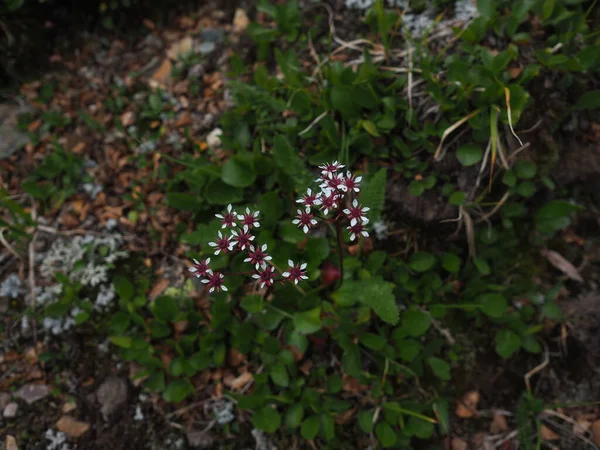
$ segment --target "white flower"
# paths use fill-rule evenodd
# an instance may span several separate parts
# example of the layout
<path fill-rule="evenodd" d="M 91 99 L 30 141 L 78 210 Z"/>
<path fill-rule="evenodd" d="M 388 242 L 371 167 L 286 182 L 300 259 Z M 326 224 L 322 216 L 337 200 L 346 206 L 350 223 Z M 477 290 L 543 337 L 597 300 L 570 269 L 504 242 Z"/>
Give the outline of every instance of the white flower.
<path fill-rule="evenodd" d="M 258 221 L 259 211 L 251 212 L 249 208 L 246 208 L 245 213 L 237 216 L 238 220 L 241 220 L 241 227 L 248 227 L 249 229 L 256 228 L 260 227 L 260 223 Z"/>
<path fill-rule="evenodd" d="M 216 242 L 209 242 L 208 246 L 216 247 L 215 255 L 218 255 L 222 251 L 224 252 L 233 250 L 234 246 L 235 245 L 230 236 L 223 236 L 221 232 L 222 231 L 218 231 L 218 237 Z"/>
<path fill-rule="evenodd" d="M 306 268 L 308 263 L 296 264 L 290 259 L 288 262 L 288 269 L 284 272 L 282 274 L 283 277 L 294 281 L 295 284 L 298 284 L 299 281 L 308 279 L 305 272 Z"/>
<path fill-rule="evenodd" d="M 21 292 L 21 281 L 15 272 L 13 273 L 4 280 L 0 286 L 0 296 L 3 296 L 11 298 L 17 298 Z"/>
<path fill-rule="evenodd" d="M 222 220 L 222 228 L 227 228 L 225 227 L 231 226 L 232 227 L 236 225 L 235 221 L 237 217 L 237 213 L 232 209 L 232 205 L 230 203 L 227 207 L 226 212 L 223 214 L 217 214 L 214 216 Z"/>

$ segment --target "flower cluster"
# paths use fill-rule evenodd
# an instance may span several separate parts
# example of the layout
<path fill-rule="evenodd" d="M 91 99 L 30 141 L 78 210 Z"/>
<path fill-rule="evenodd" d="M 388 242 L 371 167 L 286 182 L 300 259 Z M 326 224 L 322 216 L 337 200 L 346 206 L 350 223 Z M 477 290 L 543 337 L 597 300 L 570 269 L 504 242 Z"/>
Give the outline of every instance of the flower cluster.
<path fill-rule="evenodd" d="M 271 286 L 277 281 L 283 282 L 292 281 L 296 284 L 300 281 L 307 279 L 306 272 L 306 264 L 297 264 L 290 260 L 288 261 L 289 267 L 278 277 L 266 244 L 260 245 L 256 244 L 256 236 L 252 233 L 260 227 L 259 216 L 259 211 L 252 212 L 248 207 L 243 214 L 238 214 L 230 204 L 222 213 L 214 215 L 221 221 L 221 228 L 218 232 L 215 241 L 208 244 L 214 250 L 214 254 L 218 255 L 222 253 L 245 252 L 247 257 L 243 260 L 253 266 L 253 270 L 242 274 L 249 274 L 262 288 Z M 206 284 L 210 293 L 217 291 L 228 291 L 224 284 L 225 274 L 220 272 L 213 272 L 209 265 L 211 260 L 210 257 L 200 261 L 193 259 L 194 264 L 188 270 L 200 279 L 202 283 Z"/>
<path fill-rule="evenodd" d="M 348 221 L 347 229 L 353 242 L 360 236 L 369 237 L 365 227 L 369 220 L 366 215 L 370 208 L 361 206 L 356 197 L 360 191 L 361 176 L 356 177 L 349 171 L 343 172 L 344 166 L 337 161 L 319 166 L 320 174 L 316 181 L 319 185 L 320 190 L 316 192 L 309 188 L 296 202 L 304 206 L 297 210 L 297 214 L 293 222 L 306 233 L 318 224 L 318 218 L 327 220 L 327 216 L 331 213 L 333 221 L 339 221 L 345 217 Z M 351 197 L 355 197 L 350 202 Z"/>

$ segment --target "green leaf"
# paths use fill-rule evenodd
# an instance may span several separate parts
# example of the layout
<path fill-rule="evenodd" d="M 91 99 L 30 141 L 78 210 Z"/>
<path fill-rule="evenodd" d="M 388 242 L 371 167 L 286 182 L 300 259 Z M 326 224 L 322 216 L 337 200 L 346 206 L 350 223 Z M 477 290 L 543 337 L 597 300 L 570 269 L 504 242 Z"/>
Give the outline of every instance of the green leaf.
<path fill-rule="evenodd" d="M 481 305 L 481 309 L 487 316 L 495 318 L 499 318 L 503 316 L 508 309 L 508 303 L 505 297 L 498 293 L 486 293 L 481 295 L 478 300 Z"/>
<path fill-rule="evenodd" d="M 313 440 L 317 435 L 319 431 L 320 425 L 320 420 L 318 416 L 310 416 L 302 422 L 300 433 L 302 437 L 307 440 Z"/>
<path fill-rule="evenodd" d="M 231 186 L 243 188 L 252 185 L 256 179 L 256 174 L 251 166 L 245 162 L 240 158 L 232 157 L 222 166 L 221 177 L 223 182 Z"/>
<path fill-rule="evenodd" d="M 260 199 L 258 207 L 260 214 L 259 218 L 262 224 L 265 221 L 267 226 L 274 226 L 284 213 L 284 205 L 280 194 L 272 191 L 263 195 Z"/>
<path fill-rule="evenodd" d="M 475 266 L 480 274 L 485 276 L 490 274 L 491 273 L 491 269 L 487 261 L 479 257 L 476 257 L 472 259 Z"/>
<path fill-rule="evenodd" d="M 371 135 L 375 137 L 379 137 L 380 135 L 378 131 L 377 127 L 373 122 L 366 120 L 368 121 L 362 121 L 362 125 L 365 130 Z"/>
<path fill-rule="evenodd" d="M 320 415 L 321 425 L 321 433 L 323 437 L 327 440 L 332 440 L 335 436 L 335 428 L 334 417 L 330 414 L 325 413 Z"/>
<path fill-rule="evenodd" d="M 206 186 L 205 195 L 207 202 L 214 205 L 227 205 L 231 203 L 239 203 L 243 198 L 243 189 L 226 184 L 220 179 L 215 179 Z"/>
<path fill-rule="evenodd" d="M 286 137 L 282 135 L 277 135 L 274 140 L 273 153 L 275 162 L 280 169 L 294 181 L 299 189 L 305 189 L 310 183 L 310 178 L 304 164 L 297 151 L 291 145 Z"/>
<path fill-rule="evenodd" d="M 595 91 L 590 91 L 583 94 L 575 105 L 575 109 L 581 110 L 592 109 L 600 109 L 600 90 L 593 90 Z"/>
<path fill-rule="evenodd" d="M 495 342 L 496 340 L 495 348 L 496 352 L 502 357 L 506 359 L 510 357 L 514 353 L 519 350 L 521 344 L 521 340 L 520 336 L 513 331 L 508 329 L 500 330 L 496 333 Z"/>
<path fill-rule="evenodd" d="M 422 311 L 416 310 L 408 310 L 403 314 L 402 321 L 402 329 L 411 336 L 417 337 L 425 334 L 431 325 L 432 321 L 431 316 Z"/>
<path fill-rule="evenodd" d="M 177 209 L 184 211 L 192 211 L 198 208 L 202 204 L 199 200 L 196 195 L 191 194 L 187 193 L 174 192 L 170 192 L 166 194 L 166 201 L 168 206 Z"/>
<path fill-rule="evenodd" d="M 282 387 L 287 387 L 289 384 L 289 376 L 286 368 L 284 364 L 280 363 L 271 367 L 270 374 L 271 378 L 276 385 Z"/>
<path fill-rule="evenodd" d="M 381 351 L 385 345 L 387 341 L 383 336 L 377 335 L 373 333 L 363 333 L 359 338 L 359 342 L 369 349 L 376 351 Z"/>
<path fill-rule="evenodd" d="M 321 309 L 322 308 L 318 307 L 311 310 L 294 314 L 294 327 L 297 332 L 301 334 L 311 334 L 317 331 L 322 328 L 321 317 Z"/>
<path fill-rule="evenodd" d="M 450 429 L 449 408 L 448 400 L 441 398 L 434 400 L 433 409 L 436 413 L 436 415 L 439 420 L 439 424 L 440 430 L 443 435 L 447 435 Z"/>
<path fill-rule="evenodd" d="M 385 195 L 387 183 L 387 170 L 383 167 L 371 178 L 368 181 L 363 187 L 361 193 L 361 203 L 365 206 L 371 208 L 368 214 L 371 223 L 378 221 L 383 210 L 385 202 Z"/>
<path fill-rule="evenodd" d="M 344 115 L 352 115 L 356 112 L 357 104 L 354 100 L 354 92 L 352 88 L 345 86 L 341 86 L 337 85 L 333 86 L 330 93 L 331 101 L 333 108 L 339 111 Z"/>
<path fill-rule="evenodd" d="M 408 187 L 409 193 L 413 196 L 417 197 L 421 196 L 424 192 L 425 190 L 425 186 L 422 180 L 412 180 Z"/>
<path fill-rule="evenodd" d="M 542 308 L 542 313 L 544 316 L 549 318 L 549 319 L 558 321 L 563 319 L 563 315 L 561 310 L 559 306 L 554 303 L 551 302 L 545 303 Z"/>
<path fill-rule="evenodd" d="M 393 294 L 394 284 L 383 280 L 379 276 L 361 281 L 345 281 L 339 290 L 332 294 L 337 303 L 344 306 L 350 306 L 358 302 L 370 307 L 383 320 L 388 323 L 395 325 L 399 319 L 399 312 L 395 297 Z"/>
<path fill-rule="evenodd" d="M 535 212 L 535 223 L 539 231 L 546 233 L 557 231 L 568 226 L 570 222 L 569 215 L 576 211 L 580 211 L 584 209 L 580 206 L 561 200 L 555 200 L 547 203 Z"/>
<path fill-rule="evenodd" d="M 299 427 L 301 423 L 304 416 L 304 408 L 299 402 L 294 405 L 290 406 L 286 413 L 285 418 L 285 425 L 289 428 L 295 428 Z"/>
<path fill-rule="evenodd" d="M 477 9 L 483 18 L 489 19 L 495 14 L 496 10 L 496 0 L 478 0 L 476 5 Z"/>
<path fill-rule="evenodd" d="M 535 163 L 528 161 L 523 160 L 518 162 L 515 166 L 515 171 L 517 176 L 521 179 L 530 179 L 534 178 L 537 172 L 537 167 Z"/>
<path fill-rule="evenodd" d="M 409 362 L 413 361 L 422 349 L 421 345 L 416 341 L 412 339 L 405 339 L 397 342 L 398 356 L 403 360 Z"/>
<path fill-rule="evenodd" d="M 132 344 L 132 338 L 129 336 L 110 336 L 109 338 L 112 343 L 117 346 L 123 348 L 131 348 Z"/>
<path fill-rule="evenodd" d="M 397 435 L 395 431 L 391 427 L 391 426 L 384 422 L 381 422 L 376 425 L 375 429 L 375 433 L 379 441 L 383 448 L 387 448 L 391 447 L 395 445 L 397 440 Z"/>
<path fill-rule="evenodd" d="M 160 392 L 164 391 L 165 387 L 165 376 L 164 372 L 160 371 L 154 371 L 144 383 L 145 388 L 152 392 Z"/>
<path fill-rule="evenodd" d="M 466 193 L 465 193 L 461 191 L 455 191 L 455 192 L 451 194 L 449 198 L 449 202 L 451 205 L 458 206 L 463 205 L 465 201 L 466 197 Z"/>
<path fill-rule="evenodd" d="M 466 167 L 475 165 L 481 161 L 482 157 L 482 151 L 480 147 L 474 144 L 467 144 L 458 148 L 456 154 L 457 158 L 462 165 Z"/>
<path fill-rule="evenodd" d="M 428 421 L 421 419 L 417 417 L 411 416 L 409 419 L 409 426 L 413 432 L 416 437 L 422 439 L 427 439 L 431 437 L 434 431 L 434 424 Z"/>
<path fill-rule="evenodd" d="M 133 296 L 135 292 L 135 289 L 132 283 L 126 278 L 122 276 L 115 276 L 113 279 L 113 285 L 118 296 L 124 301 L 129 301 Z"/>
<path fill-rule="evenodd" d="M 263 298 L 259 295 L 246 295 L 242 300 L 240 306 L 245 310 L 251 313 L 258 313 L 263 310 L 264 306 L 264 302 Z"/>
<path fill-rule="evenodd" d="M 361 430 L 365 433 L 371 433 L 373 429 L 373 419 L 374 413 L 373 409 L 368 411 L 363 411 L 359 413 L 358 418 L 358 423 Z"/>
<path fill-rule="evenodd" d="M 16 10 L 21 8 L 24 4 L 24 0 L 5 0 L 5 2 L 6 6 L 9 11 L 16 11 Z"/>
<path fill-rule="evenodd" d="M 153 303 L 152 308 L 154 316 L 163 321 L 168 322 L 173 321 L 179 313 L 179 308 L 174 298 L 167 296 L 159 296 Z"/>
<path fill-rule="evenodd" d="M 447 271 L 451 273 L 456 273 L 460 270 L 461 262 L 460 258 L 456 254 L 452 253 L 444 253 L 442 257 L 442 268 Z"/>
<path fill-rule="evenodd" d="M 174 380 L 168 385 L 163 394 L 163 397 L 166 401 L 176 403 L 183 401 L 187 397 L 194 392 L 194 388 L 190 381 L 186 379 L 187 380 Z"/>
<path fill-rule="evenodd" d="M 252 417 L 252 421 L 255 427 L 260 430 L 264 431 L 268 433 L 273 433 L 278 430 L 281 423 L 281 419 L 280 415 L 277 410 L 269 406 L 265 406 L 255 412 Z"/>
<path fill-rule="evenodd" d="M 446 381 L 451 379 L 450 366 L 446 361 L 437 357 L 429 357 L 426 361 L 429 366 L 432 370 L 435 375 L 442 380 Z"/>
<path fill-rule="evenodd" d="M 435 263 L 436 259 L 434 255 L 430 253 L 418 251 L 413 254 L 409 263 L 409 267 L 413 270 L 420 272 L 424 272 L 432 268 Z"/>

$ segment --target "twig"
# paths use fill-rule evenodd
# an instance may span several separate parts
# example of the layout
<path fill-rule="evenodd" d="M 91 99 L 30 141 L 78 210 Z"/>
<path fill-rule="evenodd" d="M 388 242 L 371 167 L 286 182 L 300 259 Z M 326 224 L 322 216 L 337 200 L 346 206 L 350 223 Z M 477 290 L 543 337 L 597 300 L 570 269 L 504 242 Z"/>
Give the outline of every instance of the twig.
<path fill-rule="evenodd" d="M 327 110 L 322 113 L 309 124 L 308 127 L 298 133 L 298 137 L 306 133 L 311 130 L 314 126 L 328 114 Z"/>
<path fill-rule="evenodd" d="M 539 365 L 535 367 L 525 374 L 524 378 L 528 394 L 531 394 L 530 378 L 537 373 L 546 367 L 549 363 L 549 354 L 548 349 L 545 343 L 543 343 L 544 347 L 544 360 Z"/>
<path fill-rule="evenodd" d="M 502 206 L 510 196 L 510 192 L 508 190 L 503 196 L 497 203 L 492 210 L 477 220 L 476 223 L 479 223 L 483 221 L 486 221 L 496 213 Z"/>
<path fill-rule="evenodd" d="M 36 307 L 35 276 L 35 248 L 34 248 L 37 235 L 37 231 L 34 231 L 30 242 L 28 246 L 29 266 L 29 270 L 28 277 L 30 288 L 30 294 L 31 298 L 30 301 L 31 305 L 30 305 L 33 315 L 35 312 Z M 37 220 L 37 213 L 36 209 L 35 200 L 32 199 L 32 208 L 31 217 L 34 222 L 38 221 Z M 37 329 L 35 320 L 34 319 L 32 324 L 34 340 L 37 344 Z"/>
<path fill-rule="evenodd" d="M 531 145 L 529 144 L 531 143 L 527 142 L 520 147 L 516 149 L 513 153 L 508 156 L 508 161 L 510 164 L 512 160 L 522 151 L 526 149 Z"/>
<path fill-rule="evenodd" d="M 6 228 L 0 228 L 0 241 L 4 246 L 12 255 L 18 259 L 22 259 L 21 257 L 8 242 L 4 237 L 3 233 L 5 229 Z"/>
<path fill-rule="evenodd" d="M 430 317 L 431 322 L 434 327 L 446 340 L 449 345 L 455 345 L 456 341 L 449 330 L 449 329 L 442 327 L 439 321 L 435 319 L 431 316 L 430 312 L 425 309 L 426 308 L 418 308 Z"/>
<path fill-rule="evenodd" d="M 413 111 L 413 100 L 412 96 L 413 82 L 413 70 L 412 72 L 413 65 L 413 61 L 412 57 L 413 51 L 412 46 L 408 53 L 408 70 L 409 68 L 408 77 L 408 101 L 409 105 L 408 118 L 409 125 L 412 119 Z"/>

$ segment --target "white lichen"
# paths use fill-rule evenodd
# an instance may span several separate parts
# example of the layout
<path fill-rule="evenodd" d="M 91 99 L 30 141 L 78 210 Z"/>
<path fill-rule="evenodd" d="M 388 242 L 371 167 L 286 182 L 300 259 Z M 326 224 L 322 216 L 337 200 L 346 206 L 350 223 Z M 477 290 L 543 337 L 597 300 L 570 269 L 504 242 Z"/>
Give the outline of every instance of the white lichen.
<path fill-rule="evenodd" d="M 64 432 L 56 431 L 49 429 L 44 434 L 45 439 L 49 441 L 46 447 L 46 450 L 70 450 L 70 446 L 67 442 L 67 438 Z"/>
<path fill-rule="evenodd" d="M 142 411 L 140 405 L 137 405 L 135 411 L 135 413 L 133 419 L 136 421 L 140 421 L 144 420 L 145 416 L 144 416 Z"/>
<path fill-rule="evenodd" d="M 16 273 L 13 273 L 7 277 L 0 285 L 0 296 L 4 296 L 10 298 L 17 298 L 21 294 L 22 290 L 21 286 L 22 286 L 21 280 L 19 278 Z"/>
<path fill-rule="evenodd" d="M 378 221 L 373 223 L 373 231 L 375 235 L 375 237 L 379 240 L 383 240 L 387 238 L 388 234 L 388 226 L 382 221 Z"/>
<path fill-rule="evenodd" d="M 256 442 L 256 450 L 278 450 L 276 446 L 272 443 L 268 436 L 262 431 L 257 429 L 252 429 L 251 433 L 254 438 Z"/>
<path fill-rule="evenodd" d="M 97 295 L 96 300 L 94 304 L 94 310 L 102 310 L 111 304 L 114 299 L 116 295 L 113 284 L 107 285 L 102 285 Z"/>

